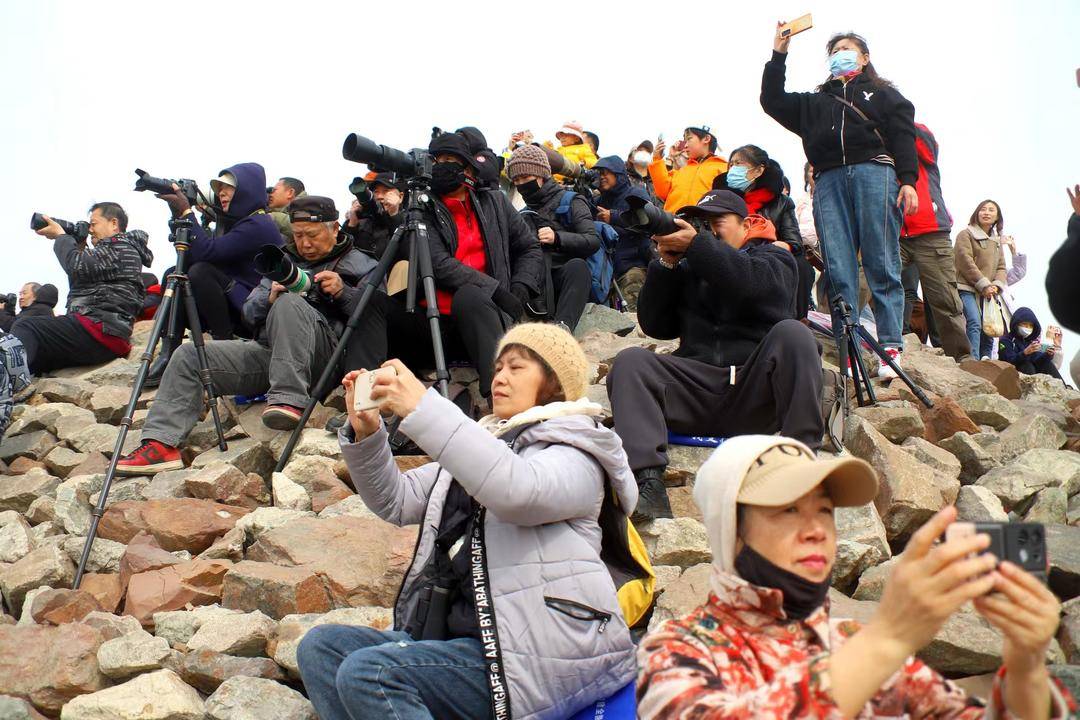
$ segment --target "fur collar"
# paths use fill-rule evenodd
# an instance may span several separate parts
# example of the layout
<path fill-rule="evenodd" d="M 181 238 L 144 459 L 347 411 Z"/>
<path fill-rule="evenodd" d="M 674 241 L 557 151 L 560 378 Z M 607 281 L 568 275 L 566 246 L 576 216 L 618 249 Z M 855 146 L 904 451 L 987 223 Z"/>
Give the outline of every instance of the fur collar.
<path fill-rule="evenodd" d="M 603 410 L 600 405 L 584 397 L 574 401 L 555 402 L 540 406 L 535 406 L 506 420 L 502 420 L 493 414 L 480 418 L 479 425 L 497 437 L 516 427 L 544 421 L 557 417 L 580 415 L 593 417 L 601 415 Z"/>

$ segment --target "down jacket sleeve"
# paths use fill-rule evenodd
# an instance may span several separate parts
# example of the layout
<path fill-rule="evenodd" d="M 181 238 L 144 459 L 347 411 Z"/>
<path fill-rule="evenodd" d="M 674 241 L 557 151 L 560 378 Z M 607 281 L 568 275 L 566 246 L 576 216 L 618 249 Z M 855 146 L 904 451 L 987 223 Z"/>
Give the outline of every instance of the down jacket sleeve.
<path fill-rule="evenodd" d="M 708 282 L 719 294 L 718 300 L 733 299 L 743 302 L 759 299 L 764 303 L 775 303 L 775 298 L 793 296 L 797 289 L 798 274 L 794 256 L 789 252 L 771 245 L 762 245 L 755 250 L 747 251 L 735 250 L 723 242 L 699 233 L 691 243 L 685 254 L 694 273 Z"/>
<path fill-rule="evenodd" d="M 430 457 L 455 478 L 470 496 L 505 522 L 527 527 L 537 526 L 591 515 L 596 509 L 597 497 L 603 492 L 604 474 L 599 464 L 583 451 L 564 445 L 550 445 L 525 457 L 517 454 L 505 443 L 467 417 L 451 402 L 430 388 L 425 394 L 416 409 L 401 422 L 401 430 L 418 444 Z"/>
<path fill-rule="evenodd" d="M 1080 215 L 1075 213 L 1070 216 L 1067 227 L 1067 239 L 1051 258 L 1045 282 L 1046 289 L 1051 309 L 1055 317 L 1067 328 L 1074 331 L 1080 331 L 1080 284 L 1076 280 L 1080 275 Z"/>
<path fill-rule="evenodd" d="M 679 337 L 681 328 L 679 317 L 683 283 L 690 282 L 689 273 L 681 263 L 674 269 L 664 268 L 659 262 L 654 260 L 648 266 L 646 277 L 638 298 L 638 319 L 642 328 L 649 337 L 660 339 L 674 339 Z"/>
<path fill-rule="evenodd" d="M 570 205 L 570 216 L 572 227 L 558 230 L 556 249 L 565 255 L 576 258 L 587 258 L 595 253 L 600 247 L 600 240 L 593 221 L 592 215 L 585 200 L 580 197 L 575 197 Z"/>
<path fill-rule="evenodd" d="M 787 54 L 774 51 L 765 66 L 762 77 L 760 100 L 761 107 L 767 114 L 791 132 L 801 135 L 801 107 L 803 94 L 786 92 L 785 88 L 786 80 L 786 62 Z"/>

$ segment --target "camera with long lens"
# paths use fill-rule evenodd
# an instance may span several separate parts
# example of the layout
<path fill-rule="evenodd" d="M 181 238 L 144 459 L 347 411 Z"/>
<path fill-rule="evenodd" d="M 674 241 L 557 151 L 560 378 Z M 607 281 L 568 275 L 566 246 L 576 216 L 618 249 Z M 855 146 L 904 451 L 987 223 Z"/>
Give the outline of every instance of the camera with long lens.
<path fill-rule="evenodd" d="M 2 305 L 8 310 L 14 311 L 18 303 L 18 296 L 14 293 L 9 293 L 7 294 L 0 295 L 0 305 Z"/>
<path fill-rule="evenodd" d="M 403 177 L 410 178 L 422 178 L 430 180 L 434 159 L 426 149 L 415 148 L 407 153 L 388 146 L 378 144 L 365 137 L 352 133 L 347 136 L 343 144 L 342 153 L 345 160 L 368 165 L 371 169 L 377 171 L 394 172 Z"/>
<path fill-rule="evenodd" d="M 147 171 L 140 169 L 134 170 L 138 177 L 133 190 L 142 192 L 148 191 L 160 194 L 169 194 L 177 192 L 185 197 L 192 206 L 199 204 L 201 193 L 196 182 L 190 179 L 168 179 L 151 176 Z M 173 183 L 179 187 L 178 191 L 173 190 Z"/>
<path fill-rule="evenodd" d="M 377 216 L 381 211 L 381 206 L 375 200 L 372 191 L 368 182 L 361 177 L 354 177 L 349 186 L 350 193 L 354 196 L 359 203 L 360 207 L 357 213 L 357 218 L 369 218 Z"/>
<path fill-rule="evenodd" d="M 63 229 L 64 233 L 73 237 L 79 242 L 85 242 L 89 234 L 89 223 L 85 221 L 71 222 L 56 217 L 52 217 L 53 222 L 55 222 Z M 31 228 L 36 231 L 48 226 L 48 222 L 41 213 L 32 213 Z"/>
<path fill-rule="evenodd" d="M 674 221 L 676 217 L 643 198 L 631 195 L 626 198 L 630 208 L 620 214 L 620 221 L 624 227 L 650 235 L 668 235 L 676 232 L 679 228 Z"/>
<path fill-rule="evenodd" d="M 296 265 L 291 258 L 282 251 L 278 246 L 268 244 L 263 246 L 254 259 L 254 266 L 257 272 L 273 281 L 283 285 L 288 292 L 300 294 L 306 294 L 313 288 L 314 282 L 310 273 Z"/>

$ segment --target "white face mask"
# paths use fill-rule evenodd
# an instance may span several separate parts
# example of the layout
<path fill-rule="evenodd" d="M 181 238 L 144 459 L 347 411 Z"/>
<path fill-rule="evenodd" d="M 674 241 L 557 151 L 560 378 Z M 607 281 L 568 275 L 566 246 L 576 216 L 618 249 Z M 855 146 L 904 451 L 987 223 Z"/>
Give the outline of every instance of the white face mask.
<path fill-rule="evenodd" d="M 1017 332 L 1021 337 L 1026 338 L 1032 334 L 1033 330 L 1033 326 L 1024 324 L 1017 327 Z"/>
<path fill-rule="evenodd" d="M 640 166 L 647 166 L 651 161 L 651 156 L 646 150 L 639 150 L 634 153 L 632 160 L 634 164 Z"/>

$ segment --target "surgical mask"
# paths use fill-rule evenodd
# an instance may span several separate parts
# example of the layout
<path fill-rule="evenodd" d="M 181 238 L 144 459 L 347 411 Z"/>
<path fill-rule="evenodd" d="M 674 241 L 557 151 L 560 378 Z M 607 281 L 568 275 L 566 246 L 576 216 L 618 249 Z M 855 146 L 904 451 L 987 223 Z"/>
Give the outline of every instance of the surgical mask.
<path fill-rule="evenodd" d="M 537 196 L 541 188 L 540 183 L 536 180 L 532 180 L 515 186 L 516 188 L 526 202 L 527 204 Z"/>
<path fill-rule="evenodd" d="M 746 190 L 751 185 L 751 181 L 747 178 L 747 168 L 742 165 L 734 165 L 729 167 L 726 179 L 728 186 L 733 189 L 741 192 Z"/>
<path fill-rule="evenodd" d="M 857 73 L 860 69 L 858 62 L 858 53 L 854 50 L 839 50 L 829 57 L 828 68 L 832 77 L 842 77 Z"/>
<path fill-rule="evenodd" d="M 1017 327 L 1017 332 L 1021 337 L 1026 338 L 1030 336 L 1034 330 L 1033 325 L 1023 324 Z"/>
<path fill-rule="evenodd" d="M 755 586 L 780 590 L 783 597 L 783 608 L 788 619 L 799 621 L 803 620 L 824 604 L 831 584 L 831 574 L 820 582 L 814 582 L 779 567 L 752 549 L 746 544 L 735 558 L 734 569 L 740 577 Z"/>
<path fill-rule="evenodd" d="M 431 190 L 438 196 L 443 196 L 453 192 L 466 182 L 465 168 L 463 164 L 455 161 L 436 163 L 432 170 Z"/>
<path fill-rule="evenodd" d="M 646 166 L 650 163 L 652 158 L 651 154 L 644 150 L 639 150 L 634 153 L 632 159 L 633 164 L 639 166 Z"/>

